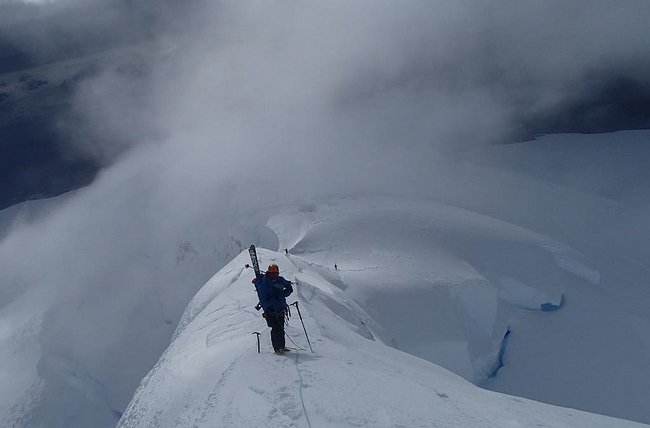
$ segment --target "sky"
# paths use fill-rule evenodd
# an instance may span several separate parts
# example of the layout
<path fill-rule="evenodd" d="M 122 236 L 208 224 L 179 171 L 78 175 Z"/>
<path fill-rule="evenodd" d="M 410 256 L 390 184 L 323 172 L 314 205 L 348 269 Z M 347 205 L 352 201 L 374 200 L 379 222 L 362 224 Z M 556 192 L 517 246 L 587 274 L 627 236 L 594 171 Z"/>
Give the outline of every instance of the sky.
<path fill-rule="evenodd" d="M 31 63 L 41 65 L 83 54 L 109 51 L 121 60 L 105 64 L 76 87 L 70 105 L 58 113 L 69 138 L 58 149 L 68 156 L 82 156 L 104 166 L 95 181 L 34 220 L 18 221 L 0 242 L 0 269 L 3 273 L 0 308 L 10 306 L 31 293 L 38 294 L 45 322 L 36 335 L 42 356 L 36 368 L 48 391 L 36 405 L 42 418 L 59 405 L 84 407 L 59 392 L 69 390 L 59 375 L 67 364 L 83 366 L 105 389 L 111 408 L 123 409 L 137 383 L 167 344 L 175 323 L 191 296 L 238 248 L 264 236 L 264 216 L 255 217 L 256 210 L 325 196 L 364 193 L 431 195 L 430 183 L 444 179 L 442 155 L 530 135 L 531 123 L 546 120 L 552 124 L 573 107 L 591 98 L 594 112 L 617 103 L 616 94 L 600 95 L 601 88 L 621 79 L 636 88 L 650 87 L 647 29 L 650 4 L 644 1 L 504 1 L 497 6 L 483 2 L 421 1 L 399 2 L 379 1 L 300 3 L 290 2 L 144 2 L 54 1 L 35 4 L 0 2 L 0 38 L 26 55 Z M 193 255 L 186 243 L 197 252 L 195 264 L 182 262 Z M 138 333 L 150 331 L 150 342 L 142 343 Z M 152 303 L 148 296 L 159 294 L 161 301 Z"/>

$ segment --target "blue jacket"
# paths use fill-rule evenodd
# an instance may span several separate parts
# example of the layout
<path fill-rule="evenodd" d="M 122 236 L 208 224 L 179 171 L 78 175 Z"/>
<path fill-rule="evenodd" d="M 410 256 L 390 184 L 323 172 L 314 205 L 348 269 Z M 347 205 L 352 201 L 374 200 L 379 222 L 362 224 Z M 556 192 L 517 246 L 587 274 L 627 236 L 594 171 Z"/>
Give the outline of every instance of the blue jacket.
<path fill-rule="evenodd" d="M 289 296 L 293 291 L 292 284 L 280 275 L 275 281 L 270 280 L 266 275 L 264 275 L 255 281 L 255 286 L 261 306 L 266 311 L 273 311 L 278 312 L 284 310 L 287 305 L 285 298 Z"/>

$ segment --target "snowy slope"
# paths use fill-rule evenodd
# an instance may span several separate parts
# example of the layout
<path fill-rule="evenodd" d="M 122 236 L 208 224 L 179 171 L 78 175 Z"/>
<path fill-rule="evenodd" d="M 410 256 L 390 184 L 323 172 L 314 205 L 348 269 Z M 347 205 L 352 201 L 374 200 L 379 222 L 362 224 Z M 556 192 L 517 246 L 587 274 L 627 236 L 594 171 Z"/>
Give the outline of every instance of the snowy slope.
<path fill-rule="evenodd" d="M 305 426 L 315 427 L 372 426 L 409 426 L 507 427 L 530 426 L 579 427 L 641 426 L 634 423 L 539 403 L 480 389 L 438 366 L 394 349 L 375 337 L 377 327 L 364 309 L 345 297 L 340 284 L 335 285 L 336 272 L 330 272 L 329 278 L 320 274 L 329 269 L 305 258 L 264 250 L 259 253 L 263 264 L 277 262 L 284 276 L 298 282 L 296 295 L 316 352 L 299 350 L 280 357 L 271 353 L 266 325 L 253 308 L 256 300 L 250 281 L 253 275 L 244 265 L 248 260 L 247 252 L 243 252 L 211 279 L 194 298 L 185 312 L 171 344 L 140 386 L 118 426 L 122 427 L 223 426 Z M 306 345 L 295 311 L 286 333 L 301 347 Z M 257 353 L 253 331 L 262 331 L 262 354 Z"/>
<path fill-rule="evenodd" d="M 621 131 L 615 133 L 590 135 L 576 134 L 549 135 L 541 136 L 537 140 L 516 144 L 495 146 L 474 150 L 469 158 L 476 164 L 513 172 L 599 196 L 613 200 L 626 202 L 634 206 L 647 203 L 648 187 L 650 180 L 650 139 L 648 131 Z"/>
<path fill-rule="evenodd" d="M 641 369 L 650 360 L 648 318 L 642 311 L 649 303 L 638 276 L 631 285 L 637 298 L 627 300 L 631 290 L 616 281 L 616 271 L 608 265 L 594 265 L 592 259 L 555 240 L 517 226 L 467 211 L 423 200 L 394 198 L 390 200 L 359 200 L 341 201 L 338 206 L 331 202 L 316 209 L 311 230 L 294 245 L 293 237 L 284 238 L 280 233 L 280 248 L 289 247 L 292 253 L 323 266 L 337 264 L 341 270 L 336 279 L 351 297 L 383 328 L 380 336 L 384 342 L 441 365 L 472 381 L 491 388 L 549 402 L 617 416 L 648 420 L 645 402 L 649 395 L 650 374 Z M 296 221 L 295 217 L 272 219 L 269 224 L 283 230 Z M 640 275 L 644 272 L 626 268 L 625 275 Z"/>

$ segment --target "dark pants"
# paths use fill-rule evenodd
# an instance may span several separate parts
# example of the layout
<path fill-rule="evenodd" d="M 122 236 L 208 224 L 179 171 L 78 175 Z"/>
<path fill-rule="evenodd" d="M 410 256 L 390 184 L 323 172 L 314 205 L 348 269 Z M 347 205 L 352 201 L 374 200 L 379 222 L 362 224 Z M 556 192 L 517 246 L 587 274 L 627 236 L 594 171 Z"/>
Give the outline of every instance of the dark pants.
<path fill-rule="evenodd" d="M 271 329 L 271 340 L 274 351 L 285 348 L 285 332 L 284 327 L 285 313 L 284 311 L 278 312 L 270 311 L 266 311 L 264 314 L 267 324 Z"/>

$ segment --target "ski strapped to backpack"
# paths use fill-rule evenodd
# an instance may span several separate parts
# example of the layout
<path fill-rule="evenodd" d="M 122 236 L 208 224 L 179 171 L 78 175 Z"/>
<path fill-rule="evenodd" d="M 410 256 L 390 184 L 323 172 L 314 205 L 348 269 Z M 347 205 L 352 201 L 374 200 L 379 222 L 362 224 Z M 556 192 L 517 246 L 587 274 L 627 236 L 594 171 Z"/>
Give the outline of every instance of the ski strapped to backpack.
<path fill-rule="evenodd" d="M 259 262 L 257 256 L 255 245 L 251 245 L 249 248 L 249 253 L 254 271 L 255 271 L 256 278 L 259 279 L 262 275 L 259 265 Z"/>
<path fill-rule="evenodd" d="M 249 248 L 249 253 L 252 265 L 253 268 L 255 272 L 256 280 L 259 280 L 262 276 L 256 251 L 255 245 L 251 245 Z M 261 304 L 258 302 L 255 308 L 258 312 L 261 308 Z"/>

